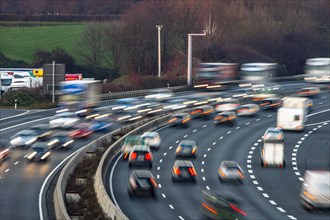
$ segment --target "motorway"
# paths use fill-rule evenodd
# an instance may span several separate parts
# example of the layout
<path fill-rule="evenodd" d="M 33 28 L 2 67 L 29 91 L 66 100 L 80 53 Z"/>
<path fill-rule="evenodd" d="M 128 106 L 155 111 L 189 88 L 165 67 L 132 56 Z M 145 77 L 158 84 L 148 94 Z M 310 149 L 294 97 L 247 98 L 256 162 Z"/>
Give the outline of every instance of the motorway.
<path fill-rule="evenodd" d="M 261 146 L 261 137 L 267 128 L 276 125 L 276 111 L 263 111 L 256 117 L 241 117 L 238 124 L 233 127 L 221 126 L 213 126 L 212 120 L 194 119 L 192 125 L 187 129 L 168 127 L 158 129 L 162 139 L 161 149 L 155 152 L 152 171 L 159 186 L 157 201 L 147 198 L 136 198 L 132 199 L 128 196 L 127 187 L 128 177 L 131 171 L 128 167 L 127 161 L 123 161 L 119 156 L 115 162 L 107 171 L 108 191 L 115 202 L 130 219 L 203 219 L 200 209 L 201 190 L 228 191 L 244 199 L 243 208 L 247 213 L 247 219 L 329 219 L 329 212 L 318 211 L 311 213 L 304 211 L 299 202 L 299 187 L 303 180 L 302 175 L 307 168 L 329 168 L 330 160 L 330 151 L 329 136 L 330 130 L 329 93 L 324 93 L 313 99 L 315 105 L 308 118 L 307 125 L 303 132 L 285 132 L 285 151 L 286 165 L 285 169 L 275 168 L 261 168 L 259 147 Z M 175 150 L 179 142 L 184 139 L 196 140 L 199 146 L 198 157 L 192 161 L 198 172 L 197 184 L 183 183 L 173 183 L 171 177 L 171 168 L 175 159 Z M 220 183 L 216 173 L 221 160 L 235 160 L 244 168 L 246 176 L 244 184 Z M 109 178 L 112 173 L 113 179 Z"/>
<path fill-rule="evenodd" d="M 247 173 L 247 164 L 246 159 L 251 146 L 259 139 L 267 127 L 275 124 L 275 112 L 263 112 L 256 118 L 240 118 L 239 124 L 234 127 L 214 127 L 210 121 L 196 120 L 189 129 L 163 128 L 159 132 L 163 140 L 161 149 L 155 154 L 153 172 L 157 177 L 157 181 L 161 186 L 157 202 L 146 199 L 129 200 L 127 192 L 128 165 L 120 160 L 114 168 L 115 178 L 112 183 L 116 199 L 121 209 L 132 219 L 175 219 L 179 218 L 190 219 L 200 219 L 199 204 L 200 190 L 209 188 L 229 190 L 237 193 L 247 200 L 247 211 L 250 217 L 256 219 L 261 218 L 286 217 L 290 215 L 300 219 L 296 212 L 289 212 L 294 206 L 288 207 L 279 203 L 285 199 L 272 198 L 287 212 L 282 214 L 273 206 L 262 200 L 262 195 L 248 177 L 243 187 L 236 185 L 220 185 L 216 175 L 217 167 L 222 159 L 233 159 L 238 161 Z M 58 165 L 64 164 L 65 160 L 91 140 L 101 135 L 94 133 L 90 139 L 77 141 L 73 148 L 63 151 L 55 150 L 47 163 L 28 163 L 24 157 L 28 149 L 14 149 L 10 158 L 0 165 L 0 219 L 32 219 L 39 219 L 45 214 L 40 212 L 42 206 L 45 212 L 44 195 L 39 195 L 46 179 Z M 192 138 L 198 140 L 200 147 L 197 158 L 194 162 L 199 174 L 197 184 L 179 184 L 174 186 L 171 180 L 170 167 L 174 160 L 174 150 L 177 145 L 177 141 L 185 138 Z M 35 111 L 18 110 L 14 111 L 1 110 L 0 129 L 1 142 L 8 143 L 11 136 L 21 130 L 40 123 L 48 123 L 50 117 L 55 115 L 56 109 Z M 276 179 L 272 177 L 266 178 L 260 169 L 257 151 L 252 155 L 255 160 L 252 165 L 255 170 L 255 175 L 264 191 L 270 195 L 274 190 L 266 187 Z M 270 172 L 278 172 L 293 179 L 289 189 L 297 188 L 300 176 L 296 176 L 288 156 L 287 163 L 288 165 L 285 170 L 270 170 Z M 307 161 L 300 155 L 313 156 L 304 149 L 311 139 L 307 138 L 300 145 L 297 160 L 298 167 L 301 174 L 305 171 L 299 164 Z M 314 112 L 321 111 L 329 108 L 329 94 L 322 94 L 315 102 Z M 319 141 L 323 140 L 329 126 L 322 126 L 310 136 Z M 311 116 L 308 123 L 316 123 L 329 119 L 329 114 L 325 113 Z M 305 131 L 289 140 L 296 143 L 302 135 L 316 127 L 310 125 Z M 327 155 L 321 148 L 319 153 L 313 152 L 315 158 Z M 287 156 L 292 154 L 294 144 L 286 149 Z M 112 103 L 108 101 L 101 104 L 102 108 L 106 108 Z M 324 220 L 324 215 L 320 212 L 320 218 Z M 115 124 L 114 129 L 121 125 Z M 298 199 L 295 204 L 299 206 Z"/>

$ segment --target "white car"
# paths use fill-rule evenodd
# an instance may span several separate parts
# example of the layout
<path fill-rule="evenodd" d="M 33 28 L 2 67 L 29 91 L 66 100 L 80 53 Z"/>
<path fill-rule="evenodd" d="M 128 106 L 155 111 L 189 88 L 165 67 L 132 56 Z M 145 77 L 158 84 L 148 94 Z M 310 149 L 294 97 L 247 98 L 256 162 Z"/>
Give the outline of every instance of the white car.
<path fill-rule="evenodd" d="M 330 208 L 330 172 L 327 170 L 307 170 L 304 175 L 304 180 L 305 180 L 301 188 L 300 197 L 302 206 L 307 210 L 311 211 L 312 210 L 318 208 Z"/>
<path fill-rule="evenodd" d="M 265 140 L 283 140 L 284 138 L 284 134 L 281 128 L 269 127 L 271 128 L 268 128 L 262 137 Z"/>
<path fill-rule="evenodd" d="M 223 100 L 216 104 L 215 107 L 216 111 L 220 112 L 227 111 L 236 111 L 236 110 L 239 106 L 240 105 L 238 101 L 239 100 L 233 99 L 226 99 L 228 100 Z"/>
<path fill-rule="evenodd" d="M 24 147 L 32 145 L 38 138 L 38 134 L 33 130 L 22 130 L 10 138 L 10 143 L 12 147 L 17 147 L 21 146 Z"/>
<path fill-rule="evenodd" d="M 142 143 L 146 144 L 152 148 L 154 148 L 159 149 L 161 144 L 161 138 L 158 132 L 145 132 L 141 137 L 141 139 Z"/>
<path fill-rule="evenodd" d="M 70 128 L 78 124 L 79 118 L 76 114 L 77 113 L 71 112 L 64 112 L 59 114 L 58 114 L 51 118 L 51 119 L 49 122 L 49 127 L 52 128 Z"/>

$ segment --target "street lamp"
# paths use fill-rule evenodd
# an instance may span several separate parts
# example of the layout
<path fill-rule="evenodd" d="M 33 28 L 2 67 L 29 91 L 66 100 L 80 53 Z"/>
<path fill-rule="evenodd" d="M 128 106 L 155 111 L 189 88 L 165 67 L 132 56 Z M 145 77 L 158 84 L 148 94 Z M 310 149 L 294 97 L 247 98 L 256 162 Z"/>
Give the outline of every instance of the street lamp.
<path fill-rule="evenodd" d="M 158 28 L 158 77 L 160 77 L 161 71 L 161 37 L 160 32 L 163 26 L 161 25 L 156 25 L 156 28 Z"/>
<path fill-rule="evenodd" d="M 206 36 L 206 32 L 204 29 L 203 33 L 196 34 L 190 33 L 188 35 L 188 55 L 187 78 L 187 85 L 192 85 L 192 36 Z"/>

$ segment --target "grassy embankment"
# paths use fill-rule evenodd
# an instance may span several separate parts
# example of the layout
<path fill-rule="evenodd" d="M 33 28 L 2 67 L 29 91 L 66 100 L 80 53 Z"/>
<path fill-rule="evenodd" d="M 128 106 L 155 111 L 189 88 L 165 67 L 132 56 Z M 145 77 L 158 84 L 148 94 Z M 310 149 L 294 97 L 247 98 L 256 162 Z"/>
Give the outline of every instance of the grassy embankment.
<path fill-rule="evenodd" d="M 75 52 L 77 45 L 77 41 L 87 25 L 87 23 L 81 23 L 37 22 L 0 22 L 1 31 L 0 40 L 1 43 L 0 52 L 9 58 L 17 60 L 22 60 L 29 64 L 33 62 L 35 50 L 39 49 L 47 51 L 57 48 L 61 48 L 68 52 L 76 61 L 79 65 L 79 58 Z"/>

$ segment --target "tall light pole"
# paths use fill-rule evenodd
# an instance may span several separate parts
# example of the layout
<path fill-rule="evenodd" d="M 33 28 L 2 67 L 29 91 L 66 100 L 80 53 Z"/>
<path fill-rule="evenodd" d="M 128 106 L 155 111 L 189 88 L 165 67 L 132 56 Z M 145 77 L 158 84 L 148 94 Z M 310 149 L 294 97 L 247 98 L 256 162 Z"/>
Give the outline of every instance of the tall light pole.
<path fill-rule="evenodd" d="M 197 34 L 193 33 L 189 33 L 188 36 L 188 52 L 187 73 L 187 85 L 192 85 L 192 36 L 206 36 L 206 31 L 203 31 L 203 33 Z"/>
<path fill-rule="evenodd" d="M 55 103 L 55 61 L 52 62 L 52 68 L 53 66 L 52 71 L 52 103 Z"/>
<path fill-rule="evenodd" d="M 162 25 L 156 25 L 156 28 L 158 28 L 158 77 L 160 77 L 161 73 L 161 33 Z"/>

